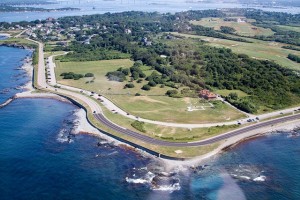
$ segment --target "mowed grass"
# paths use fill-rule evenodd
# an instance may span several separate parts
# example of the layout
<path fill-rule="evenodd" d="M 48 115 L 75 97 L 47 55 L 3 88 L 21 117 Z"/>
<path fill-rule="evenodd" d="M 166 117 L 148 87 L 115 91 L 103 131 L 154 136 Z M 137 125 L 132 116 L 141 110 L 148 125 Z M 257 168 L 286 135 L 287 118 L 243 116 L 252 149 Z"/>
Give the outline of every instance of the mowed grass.
<path fill-rule="evenodd" d="M 61 62 L 57 61 L 56 73 L 57 79 L 60 84 L 68 85 L 102 94 L 107 97 L 126 112 L 144 118 L 160 121 L 182 123 L 206 123 L 219 122 L 239 119 L 245 117 L 243 114 L 225 104 L 220 103 L 212 109 L 208 107 L 203 110 L 198 110 L 190 112 L 187 111 L 188 106 L 207 106 L 207 104 L 201 104 L 199 98 L 173 98 L 165 96 L 166 91 L 172 89 L 167 87 L 161 88 L 159 84 L 155 87 L 152 87 L 150 91 L 145 91 L 140 88 L 148 81 L 143 81 L 142 83 L 132 82 L 136 87 L 129 89 L 123 89 L 127 81 L 123 82 L 109 81 L 105 75 L 108 71 L 116 71 L 119 67 L 128 68 L 132 66 L 133 62 L 127 59 L 123 59 L 121 60 L 95 61 L 87 62 Z M 59 75 L 64 72 L 71 72 L 83 74 L 90 72 L 95 74 L 94 83 L 86 83 L 94 79 L 91 78 L 83 78 L 79 80 L 61 79 L 63 78 Z M 145 74 L 151 74 L 153 70 L 148 67 L 143 67 Z M 143 96 L 135 96 L 136 92 Z"/>
<path fill-rule="evenodd" d="M 36 43 L 23 38 L 16 38 L 10 37 L 12 38 L 8 38 L 4 40 L 2 40 L 1 39 L 0 44 L 7 43 L 13 44 L 11 43 L 22 45 L 32 45 L 37 46 L 37 44 Z"/>
<path fill-rule="evenodd" d="M 118 59 L 114 60 L 91 61 L 85 62 L 64 62 L 56 61 L 56 68 L 55 70 L 57 81 L 62 84 L 84 89 L 91 91 L 98 92 L 115 91 L 119 91 L 123 89 L 124 83 L 117 82 L 113 81 L 108 81 L 105 75 L 107 72 L 114 71 L 121 67 L 125 68 L 129 68 L 133 65 L 133 61 L 126 59 Z M 79 80 L 62 79 L 61 72 L 72 72 L 80 74 L 93 73 L 95 77 L 94 82 L 88 83 L 86 82 L 93 80 L 93 78 L 83 78 Z"/>
<path fill-rule="evenodd" d="M 291 26 L 281 25 L 277 25 L 277 27 L 282 28 L 280 29 L 291 31 L 300 32 L 300 26 Z"/>
<path fill-rule="evenodd" d="M 120 95 L 118 96 L 110 96 L 111 100 L 124 110 L 135 116 L 152 120 L 159 121 L 174 123 L 187 123 L 191 124 L 206 123 L 214 123 L 219 122 L 230 121 L 240 119 L 246 117 L 242 113 L 230 107 L 226 104 L 224 104 L 220 101 L 216 101 L 216 105 L 213 107 L 204 107 L 204 110 L 201 109 L 192 111 L 188 111 L 188 106 L 200 107 L 204 104 L 200 103 L 200 98 L 173 98 L 165 96 L 141 96 L 137 97 L 133 96 Z M 204 106 L 208 106 L 205 103 Z"/>
<path fill-rule="evenodd" d="M 145 135 L 159 139 L 168 141 L 173 142 L 187 142 L 203 140 L 212 137 L 231 131 L 235 129 L 239 128 L 239 125 L 224 126 L 220 126 L 205 128 L 194 128 L 196 129 L 179 128 L 162 126 L 151 124 L 145 124 L 144 126 L 146 131 Z"/>
<path fill-rule="evenodd" d="M 226 26 L 234 28 L 239 35 L 248 36 L 253 36 L 260 35 L 269 36 L 274 34 L 274 33 L 271 29 L 267 29 L 260 27 L 253 26 L 253 25 L 247 22 L 243 22 L 225 21 L 221 18 L 204 18 L 199 21 L 191 21 L 192 24 L 197 25 L 214 28 L 216 30 L 220 30 L 221 25 L 222 26 Z"/>
<path fill-rule="evenodd" d="M 44 52 L 44 57 L 47 58 L 51 56 L 55 56 L 64 54 L 64 51 L 56 51 L 52 52 Z"/>
<path fill-rule="evenodd" d="M 236 93 L 239 97 L 243 97 L 250 96 L 244 92 L 240 90 L 216 90 L 215 93 L 218 94 L 222 96 L 227 96 L 231 93 Z"/>
<path fill-rule="evenodd" d="M 254 42 L 251 43 L 240 42 L 229 40 L 210 37 L 193 35 L 190 34 L 172 33 L 174 35 L 183 36 L 189 38 L 194 38 L 203 40 L 209 42 L 207 43 L 211 46 L 222 48 L 223 47 L 232 49 L 234 53 L 242 54 L 246 54 L 251 57 L 258 59 L 271 60 L 284 67 L 296 70 L 300 70 L 300 64 L 290 60 L 286 57 L 291 53 L 300 56 L 300 52 L 292 50 L 280 48 L 287 44 L 272 42 L 262 41 L 254 39 L 247 38 L 247 40 Z"/>

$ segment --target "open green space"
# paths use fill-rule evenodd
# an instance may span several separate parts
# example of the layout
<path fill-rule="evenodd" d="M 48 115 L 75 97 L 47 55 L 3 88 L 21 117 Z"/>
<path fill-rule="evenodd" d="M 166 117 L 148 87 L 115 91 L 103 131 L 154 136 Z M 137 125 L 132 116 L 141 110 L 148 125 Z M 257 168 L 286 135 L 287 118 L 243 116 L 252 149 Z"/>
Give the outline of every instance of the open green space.
<path fill-rule="evenodd" d="M 140 117 L 157 121 L 160 121 L 176 123 L 189 123 L 193 124 L 200 123 L 212 123 L 219 122 L 236 120 L 245 117 L 243 114 L 225 104 L 220 101 L 216 101 L 212 103 L 213 107 L 208 106 L 210 105 L 201 104 L 199 98 L 173 98 L 165 96 L 141 96 L 137 97 L 122 95 L 124 96 L 109 96 L 110 99 L 120 107 L 131 114 Z M 193 111 L 188 111 L 188 106 L 192 106 Z"/>
<path fill-rule="evenodd" d="M 161 121 L 179 123 L 209 123 L 236 120 L 245 117 L 243 114 L 225 104 L 223 104 L 219 101 L 213 102 L 213 106 L 205 102 L 203 102 L 198 98 L 173 98 L 165 96 L 166 91 L 171 88 L 166 87 L 162 88 L 158 86 L 153 88 L 149 91 L 145 91 L 140 88 L 147 82 L 143 80 L 140 84 L 135 81 L 131 82 L 136 86 L 133 88 L 123 89 L 125 84 L 129 82 L 127 81 L 122 82 L 110 81 L 105 76 L 107 72 L 115 70 L 121 67 L 128 68 L 132 66 L 132 61 L 126 59 L 124 60 L 92 61 L 93 62 L 61 62 L 57 61 L 56 73 L 57 79 L 59 83 L 96 92 L 104 95 L 125 111 L 129 113 L 143 118 Z M 64 79 L 59 75 L 65 72 L 72 72 L 80 74 L 84 74 L 89 72 L 94 74 L 95 78 L 83 78 L 79 80 Z M 146 72 L 150 70 L 151 74 L 151 69 L 147 67 L 142 67 Z M 193 111 L 188 111 L 188 106 L 192 106 Z M 135 96 L 136 92 L 142 95 L 140 96 Z"/>
<path fill-rule="evenodd" d="M 55 56 L 59 55 L 64 54 L 64 51 L 58 51 L 50 52 L 46 51 L 45 53 L 44 51 L 44 57 L 47 58 L 51 56 Z"/>
<path fill-rule="evenodd" d="M 236 93 L 239 97 L 243 97 L 250 96 L 244 92 L 240 90 L 229 90 L 223 89 L 225 90 L 217 90 L 214 92 L 222 96 L 227 96 L 231 93 Z"/>
<path fill-rule="evenodd" d="M 4 40 L 0 41 L 0 44 L 13 44 L 24 45 L 29 47 L 33 47 L 37 46 L 37 44 L 33 42 L 23 38 L 16 38 L 10 37 L 12 38 L 8 38 Z"/>
<path fill-rule="evenodd" d="M 288 54 L 292 53 L 296 55 L 300 56 L 300 52 L 295 51 L 281 48 L 283 46 L 287 44 L 280 43 L 263 41 L 254 39 L 247 39 L 254 42 L 252 43 L 248 43 L 229 40 L 203 36 L 191 35 L 192 34 L 171 33 L 178 36 L 183 36 L 189 38 L 195 38 L 207 41 L 209 45 L 220 48 L 223 47 L 232 49 L 233 52 L 241 54 L 246 54 L 252 58 L 268 60 L 272 60 L 278 64 L 288 68 L 296 70 L 300 70 L 300 64 L 292 61 L 287 58 Z"/>
<path fill-rule="evenodd" d="M 282 25 L 278 25 L 276 26 L 284 30 L 291 31 L 300 32 L 300 26 L 294 26 Z"/>
<path fill-rule="evenodd" d="M 242 22 L 232 21 L 224 21 L 224 19 L 220 18 L 204 18 L 199 21 L 191 21 L 192 24 L 197 25 L 214 28 L 216 30 L 220 30 L 220 27 L 223 26 L 227 26 L 235 29 L 237 34 L 245 36 L 251 36 L 262 35 L 267 36 L 272 35 L 275 33 L 270 29 L 268 29 L 260 27 L 255 26 L 248 22 L 252 22 L 254 20 L 248 19 L 247 20 Z M 238 19 L 238 17 L 234 18 L 237 19 Z"/>

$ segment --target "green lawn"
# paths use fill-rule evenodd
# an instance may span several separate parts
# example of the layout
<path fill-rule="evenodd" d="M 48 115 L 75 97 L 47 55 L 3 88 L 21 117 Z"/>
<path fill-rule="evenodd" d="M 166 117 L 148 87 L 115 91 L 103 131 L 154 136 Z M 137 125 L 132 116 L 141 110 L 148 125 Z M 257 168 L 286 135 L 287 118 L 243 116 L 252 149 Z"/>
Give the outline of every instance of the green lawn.
<path fill-rule="evenodd" d="M 13 43 L 23 45 L 37 46 L 37 44 L 36 43 L 23 38 L 10 38 L 0 41 L 0 44 L 5 43 L 11 43 L 9 44 Z"/>
<path fill-rule="evenodd" d="M 281 25 L 277 25 L 277 27 L 282 28 L 280 29 L 291 31 L 300 32 L 300 26 L 289 26 Z"/>
<path fill-rule="evenodd" d="M 197 38 L 209 42 L 209 45 L 216 47 L 223 47 L 232 49 L 234 53 L 246 54 L 251 57 L 259 59 L 263 59 L 272 60 L 277 63 L 283 66 L 291 69 L 300 70 L 300 64 L 292 61 L 287 58 L 288 54 L 291 53 L 300 56 L 300 52 L 295 51 L 281 48 L 283 46 L 287 44 L 280 43 L 263 41 L 254 39 L 247 38 L 247 40 L 253 41 L 253 43 L 240 42 L 229 40 L 210 37 L 193 35 L 189 34 L 172 33 L 172 34 L 191 38 Z"/>
<path fill-rule="evenodd" d="M 60 55 L 64 53 L 64 51 L 55 51 L 53 52 L 44 52 L 44 57 L 47 58 L 51 56 L 53 56 Z"/>
<path fill-rule="evenodd" d="M 250 96 L 244 92 L 240 90 L 227 90 L 223 89 L 225 90 L 216 90 L 215 93 L 216 93 L 223 96 L 227 96 L 231 93 L 237 93 L 239 97 L 243 97 Z"/>
<path fill-rule="evenodd" d="M 239 119 L 245 116 L 244 115 L 225 104 L 219 103 L 213 108 L 207 107 L 203 110 L 197 110 L 190 112 L 187 111 L 188 107 L 192 105 L 197 109 L 201 108 L 201 106 L 208 106 L 207 103 L 201 103 L 199 98 L 173 98 L 165 96 L 166 91 L 172 88 L 167 87 L 161 88 L 159 85 L 154 87 L 149 91 L 140 90 L 142 86 L 148 82 L 144 80 L 142 83 L 132 82 L 136 87 L 129 89 L 123 89 L 125 84 L 129 81 L 121 82 L 109 81 L 105 75 L 110 71 L 114 71 L 120 67 L 127 68 L 132 66 L 133 62 L 127 59 L 121 60 L 94 61 L 88 62 L 61 62 L 57 61 L 56 73 L 57 79 L 59 83 L 76 87 L 99 93 L 107 97 L 120 107 L 127 112 L 140 117 L 155 120 L 168 122 L 187 123 L 196 123 L 219 122 Z M 95 74 L 94 82 L 90 83 L 93 78 L 85 78 L 78 80 L 65 80 L 59 75 L 64 72 L 71 72 L 83 74 L 90 72 Z M 153 71 L 148 67 L 142 67 L 145 73 L 149 75 Z M 143 96 L 135 96 L 136 93 L 139 93 Z"/>
<path fill-rule="evenodd" d="M 253 25 L 248 22 L 244 22 L 240 23 L 232 21 L 224 21 L 224 19 L 218 18 L 204 18 L 199 21 L 191 21 L 192 24 L 197 25 L 214 28 L 216 30 L 220 30 L 221 25 L 222 26 L 226 26 L 234 28 L 239 35 L 248 36 L 253 36 L 260 35 L 269 36 L 274 34 L 274 33 L 271 29 L 267 29 L 260 27 L 253 26 Z"/>
<path fill-rule="evenodd" d="M 214 107 L 208 107 L 206 104 L 203 111 L 201 108 L 202 104 L 199 98 L 173 98 L 165 96 L 143 96 L 137 97 L 125 95 L 118 95 L 114 96 L 109 96 L 109 98 L 124 110 L 136 116 L 148 119 L 167 122 L 180 123 L 189 123 L 193 124 L 200 123 L 210 123 L 227 121 L 236 120 L 245 117 L 243 114 L 225 104 L 221 103 L 220 101 L 216 101 Z M 188 111 L 188 106 L 192 106 L 197 109 L 193 111 Z"/>

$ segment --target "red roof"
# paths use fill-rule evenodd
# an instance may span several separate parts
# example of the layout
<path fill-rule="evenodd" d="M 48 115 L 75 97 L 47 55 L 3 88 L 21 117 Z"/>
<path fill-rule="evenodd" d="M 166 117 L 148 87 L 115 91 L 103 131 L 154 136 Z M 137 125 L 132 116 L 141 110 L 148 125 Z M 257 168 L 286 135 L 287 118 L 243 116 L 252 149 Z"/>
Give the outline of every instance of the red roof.
<path fill-rule="evenodd" d="M 216 98 L 217 96 L 213 93 L 206 89 L 200 91 L 200 96 L 202 96 L 202 97 L 211 99 L 212 98 Z"/>

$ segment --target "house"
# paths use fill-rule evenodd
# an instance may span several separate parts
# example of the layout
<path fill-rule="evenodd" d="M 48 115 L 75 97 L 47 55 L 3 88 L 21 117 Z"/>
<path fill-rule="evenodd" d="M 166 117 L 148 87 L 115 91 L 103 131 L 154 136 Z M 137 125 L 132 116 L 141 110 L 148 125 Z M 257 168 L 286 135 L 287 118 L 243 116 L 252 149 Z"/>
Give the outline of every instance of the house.
<path fill-rule="evenodd" d="M 212 100 L 217 98 L 217 95 L 213 93 L 206 89 L 204 89 L 200 91 L 199 94 L 200 97 L 208 100 Z"/>

